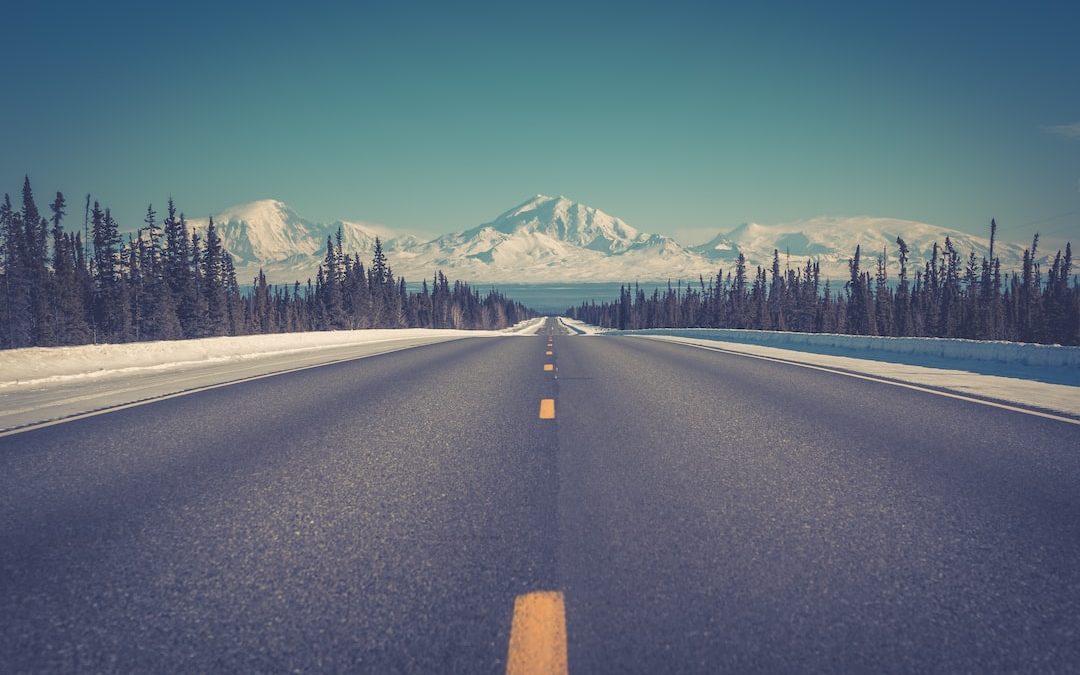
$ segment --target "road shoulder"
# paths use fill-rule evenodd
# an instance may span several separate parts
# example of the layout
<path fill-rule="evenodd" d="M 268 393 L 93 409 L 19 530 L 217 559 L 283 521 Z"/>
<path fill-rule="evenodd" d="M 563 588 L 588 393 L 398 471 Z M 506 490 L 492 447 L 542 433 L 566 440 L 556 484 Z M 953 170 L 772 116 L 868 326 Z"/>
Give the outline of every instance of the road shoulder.
<path fill-rule="evenodd" d="M 687 345 L 694 347 L 824 369 L 840 373 L 871 377 L 883 381 L 912 385 L 931 391 L 961 395 L 975 400 L 1010 405 L 1034 412 L 1045 413 L 1080 424 L 1080 387 L 963 371 L 894 363 L 849 357 L 819 354 L 779 348 L 686 337 L 649 335 L 632 337 Z"/>

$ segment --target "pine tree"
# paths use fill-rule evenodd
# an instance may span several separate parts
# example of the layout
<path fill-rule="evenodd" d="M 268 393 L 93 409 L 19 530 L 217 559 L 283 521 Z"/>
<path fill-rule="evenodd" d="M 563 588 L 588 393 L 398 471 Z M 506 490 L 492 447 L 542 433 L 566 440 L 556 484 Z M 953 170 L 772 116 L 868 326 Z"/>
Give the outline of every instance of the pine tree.
<path fill-rule="evenodd" d="M 126 304 L 126 295 L 121 274 L 121 255 L 120 246 L 122 242 L 117 224 L 112 217 L 109 209 L 102 210 L 99 203 L 94 201 L 91 219 L 92 225 L 94 256 L 93 265 L 94 287 L 94 315 L 95 341 L 122 342 L 127 338 L 130 324 Z"/>
<path fill-rule="evenodd" d="M 191 318 L 190 333 L 185 334 L 189 337 L 204 337 L 211 334 L 208 316 L 204 278 L 205 264 L 202 252 L 202 239 L 196 231 L 192 230 L 188 250 L 187 273 L 189 277 L 189 292 L 184 301 Z M 183 214 L 180 222 L 184 221 Z"/>
<path fill-rule="evenodd" d="M 1039 238 L 1037 233 L 1030 249 L 1025 249 L 1023 256 L 1023 264 L 1018 292 L 1014 297 L 1017 307 L 1017 334 L 1020 340 L 1026 342 L 1036 342 L 1039 334 L 1038 320 L 1040 314 L 1038 306 L 1038 280 L 1037 263 L 1035 262 Z"/>
<path fill-rule="evenodd" d="M 899 279 L 897 288 L 894 298 L 894 305 L 893 316 L 894 322 L 893 335 L 902 336 L 908 336 L 912 334 L 911 306 L 911 300 L 908 275 L 909 247 L 899 235 L 896 240 L 899 257 Z"/>
<path fill-rule="evenodd" d="M 37 345 L 54 345 L 53 320 L 50 310 L 50 302 L 52 294 L 51 281 L 47 266 L 48 255 L 47 242 L 48 223 L 40 214 L 35 203 L 28 175 L 24 180 L 22 195 L 23 206 L 21 218 L 24 229 L 23 268 L 26 275 L 26 288 L 29 303 L 30 337 L 31 343 Z"/>
<path fill-rule="evenodd" d="M 198 293 L 191 261 L 192 256 L 187 226 L 183 213 L 178 217 L 172 198 L 168 202 L 167 216 L 164 222 L 166 246 L 164 254 L 164 268 L 172 304 L 175 309 L 182 336 L 187 338 L 199 336 Z"/>
<path fill-rule="evenodd" d="M 861 246 L 857 246 L 854 255 L 849 261 L 850 279 L 847 286 L 848 295 L 847 312 L 847 333 L 861 335 L 871 334 L 871 322 L 867 312 L 868 301 L 867 296 L 868 288 L 861 270 Z"/>
<path fill-rule="evenodd" d="M 746 265 L 745 255 L 741 252 L 737 256 L 734 281 L 731 290 L 731 313 L 733 320 L 732 328 L 747 328 Z"/>
<path fill-rule="evenodd" d="M 62 193 L 57 191 L 55 200 L 50 204 L 52 229 L 53 251 L 52 266 L 53 270 L 51 299 L 54 335 L 57 344 L 81 344 L 89 340 L 89 331 L 85 319 L 86 311 L 83 300 L 83 291 L 79 276 L 78 263 L 79 259 L 76 240 L 65 233 L 62 226 L 66 203 Z"/>
<path fill-rule="evenodd" d="M 327 240 L 327 249 L 323 264 L 325 271 L 322 282 L 321 295 L 320 299 L 325 313 L 325 324 L 328 329 L 343 329 L 346 324 L 343 309 L 343 295 L 342 290 L 343 280 L 340 262 L 341 227 L 337 232 L 338 248 L 328 235 Z"/>
<path fill-rule="evenodd" d="M 9 195 L 5 193 L 3 202 L 0 206 L 0 225 L 3 235 L 4 301 L 4 346 L 8 348 L 32 346 L 34 337 L 31 321 L 31 308 L 29 282 L 30 274 L 26 260 L 30 248 L 25 241 L 26 236 L 21 214 L 14 209 Z"/>
<path fill-rule="evenodd" d="M 222 256 L 222 278 L 226 315 L 225 322 L 227 335 L 240 335 L 248 332 L 243 311 L 243 304 L 234 263 L 231 255 L 225 251 Z"/>
<path fill-rule="evenodd" d="M 206 308 L 206 334 L 217 336 L 228 334 L 223 255 L 224 255 L 221 241 L 217 233 L 215 225 L 211 216 L 206 232 L 205 247 L 202 257 L 202 290 Z"/>
<path fill-rule="evenodd" d="M 994 272 L 996 265 L 994 253 L 997 226 L 996 220 L 992 218 L 988 257 L 983 259 L 981 265 L 980 294 L 979 302 L 980 310 L 978 336 L 983 339 L 999 339 L 1001 327 L 1000 306 L 1000 277 L 995 278 Z"/>
<path fill-rule="evenodd" d="M 894 299 L 891 296 L 888 282 L 887 259 L 887 250 L 883 249 L 882 253 L 877 259 L 874 308 L 876 320 L 876 327 L 875 334 L 880 335 L 888 335 L 892 333 L 894 323 L 892 313 Z"/>
<path fill-rule="evenodd" d="M 374 247 L 372 263 L 368 271 L 368 283 L 371 299 L 370 309 L 371 323 L 372 327 L 386 327 L 388 321 L 389 307 L 387 287 L 389 281 L 387 260 L 382 248 L 380 239 L 376 237 Z"/>
<path fill-rule="evenodd" d="M 778 250 L 774 250 L 771 272 L 772 280 L 770 288 L 768 301 L 769 309 L 769 326 L 776 330 L 787 330 L 785 311 L 787 302 L 786 293 L 786 287 L 780 269 Z"/>
<path fill-rule="evenodd" d="M 957 337 L 960 314 L 960 259 L 958 253 L 953 245 L 950 237 L 946 237 L 942 265 L 944 276 L 941 287 L 938 320 L 937 337 Z"/>

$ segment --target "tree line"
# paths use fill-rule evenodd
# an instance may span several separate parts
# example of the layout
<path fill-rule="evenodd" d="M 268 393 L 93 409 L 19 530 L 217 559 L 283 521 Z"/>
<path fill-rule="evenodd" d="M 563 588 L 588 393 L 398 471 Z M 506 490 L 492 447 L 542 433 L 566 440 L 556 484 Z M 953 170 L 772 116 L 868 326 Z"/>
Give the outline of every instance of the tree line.
<path fill-rule="evenodd" d="M 993 256 L 997 224 L 992 219 L 989 255 L 977 258 L 973 250 L 965 259 L 947 236 L 943 246 L 935 243 L 931 257 L 920 267 L 910 261 L 908 245 L 898 236 L 899 278 L 889 278 L 886 251 L 879 252 L 870 270 L 865 269 L 860 245 L 849 260 L 849 277 L 843 287 L 834 289 L 828 279 L 822 281 L 818 262 L 808 259 L 803 267 L 781 269 L 779 250 L 775 250 L 770 270 L 758 266 L 750 279 L 745 256 L 740 252 L 733 271 L 719 270 L 714 279 L 672 286 L 647 294 L 637 285 L 623 285 L 617 302 L 584 303 L 567 311 L 570 316 L 598 326 L 620 329 L 672 328 L 732 328 L 893 336 L 918 336 L 1016 341 L 1068 345 L 1080 345 L 1080 287 L 1072 269 L 1071 243 L 1056 254 L 1045 278 L 1037 260 L 1038 234 L 1024 254 L 1021 270 L 1003 274 L 999 257 Z"/>
<path fill-rule="evenodd" d="M 68 206 L 64 195 L 58 191 L 45 216 L 37 207 L 28 177 L 23 184 L 21 204 L 17 207 L 6 193 L 0 208 L 0 348 L 86 344 L 336 329 L 424 327 L 428 328 L 499 329 L 535 315 L 529 309 L 492 289 L 485 296 L 461 281 L 452 283 L 439 271 L 417 291 L 410 292 L 403 277 L 395 275 L 377 238 L 371 263 L 366 268 L 357 253 L 344 253 L 340 231 L 327 241 L 327 251 L 313 282 L 272 285 L 260 269 L 250 291 L 242 292 L 234 265 L 211 218 L 204 235 L 192 230 L 171 199 L 161 222 L 151 205 L 138 232 L 125 238 L 109 209 L 86 197 L 82 230 L 69 231 L 63 226 Z"/>

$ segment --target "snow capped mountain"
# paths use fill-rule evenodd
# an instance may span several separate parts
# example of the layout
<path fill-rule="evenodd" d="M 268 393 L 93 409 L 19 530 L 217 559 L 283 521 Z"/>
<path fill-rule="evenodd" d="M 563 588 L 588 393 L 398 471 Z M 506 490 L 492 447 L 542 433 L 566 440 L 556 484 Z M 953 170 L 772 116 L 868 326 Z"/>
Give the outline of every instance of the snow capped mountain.
<path fill-rule="evenodd" d="M 312 255 L 318 251 L 320 245 L 312 238 L 317 225 L 303 219 L 284 203 L 276 200 L 268 199 L 232 207 L 214 216 L 215 225 L 226 249 L 232 254 L 237 265 L 242 265 L 254 262 L 271 262 L 297 255 Z M 206 231 L 207 219 L 189 221 L 193 227 L 201 231 Z"/>
<path fill-rule="evenodd" d="M 232 207 L 214 216 L 215 226 L 226 250 L 232 255 L 241 281 L 254 275 L 261 267 L 270 279 L 279 282 L 289 282 L 313 277 L 319 263 L 325 255 L 327 238 L 336 236 L 337 230 L 341 228 L 343 249 L 349 253 L 357 252 L 366 257 L 373 250 L 375 238 L 380 237 L 385 243 L 386 250 L 392 250 L 398 246 L 416 244 L 416 238 L 408 236 L 402 237 L 385 227 L 366 223 L 340 220 L 324 224 L 316 223 L 300 217 L 290 206 L 278 200 L 266 199 Z M 194 229 L 204 233 L 208 223 L 207 218 L 188 221 Z"/>
<path fill-rule="evenodd" d="M 641 233 L 623 221 L 600 210 L 560 197 L 538 195 L 500 215 L 493 221 L 465 231 L 441 236 L 429 242 L 398 252 L 396 257 L 398 269 L 443 269 L 449 274 L 474 280 L 502 282 L 605 281 L 625 280 L 630 275 L 640 278 L 664 278 L 698 268 L 703 261 L 670 238 L 659 235 Z"/>
<path fill-rule="evenodd" d="M 273 283 L 312 279 L 326 252 L 326 241 L 341 227 L 344 251 L 358 254 L 365 264 L 370 258 L 376 237 L 380 237 L 394 270 L 412 280 L 430 277 L 439 268 L 451 277 L 477 282 L 510 283 L 660 281 L 714 276 L 719 268 L 730 269 L 741 251 L 750 266 L 770 266 L 774 249 L 780 252 L 782 263 L 802 267 L 809 257 L 819 262 L 824 276 L 839 280 L 848 277 L 847 265 L 856 245 L 862 245 L 865 269 L 872 269 L 874 258 L 885 249 L 893 277 L 898 269 L 896 238 L 901 235 L 909 247 L 912 266 L 921 266 L 932 254 L 933 243 L 943 244 L 948 235 L 963 258 L 973 250 L 979 258 L 988 253 L 988 238 L 911 220 L 868 217 L 820 217 L 780 224 L 747 223 L 721 233 L 705 244 L 687 248 L 668 236 L 640 232 L 616 216 L 563 197 L 536 195 L 485 224 L 425 241 L 376 225 L 351 221 L 317 223 L 303 218 L 283 202 L 270 199 L 234 206 L 213 217 L 226 249 L 232 254 L 242 283 L 263 269 Z M 1019 267 L 1024 246 L 999 240 L 994 247 L 1006 270 Z M 205 231 L 207 220 L 190 221 L 191 226 Z M 1043 256 L 1057 248 L 1040 246 Z"/>
<path fill-rule="evenodd" d="M 903 219 L 867 217 L 840 218 L 823 216 L 789 223 L 768 225 L 748 223 L 718 235 L 708 242 L 690 249 L 718 263 L 734 261 L 740 252 L 746 257 L 750 266 L 771 264 L 773 251 L 777 250 L 785 262 L 789 255 L 793 265 L 803 265 L 808 257 L 820 262 L 822 274 L 835 278 L 847 278 L 849 261 L 857 244 L 861 247 L 865 266 L 885 250 L 890 266 L 890 272 L 894 274 L 898 264 L 897 236 L 902 237 L 910 250 L 909 259 L 919 266 L 932 256 L 934 242 L 942 247 L 947 236 L 964 259 L 973 250 L 978 258 L 988 254 L 989 239 L 942 227 Z M 1022 258 L 1023 246 L 998 240 L 995 244 L 995 254 L 1006 268 L 1018 265 Z"/>
<path fill-rule="evenodd" d="M 497 217 L 494 221 L 463 233 L 467 238 L 489 229 L 511 237 L 517 234 L 540 235 L 578 247 L 613 254 L 620 253 L 649 238 L 621 220 L 595 208 L 574 202 L 564 197 L 550 197 L 543 195 L 537 195 L 531 199 Z"/>

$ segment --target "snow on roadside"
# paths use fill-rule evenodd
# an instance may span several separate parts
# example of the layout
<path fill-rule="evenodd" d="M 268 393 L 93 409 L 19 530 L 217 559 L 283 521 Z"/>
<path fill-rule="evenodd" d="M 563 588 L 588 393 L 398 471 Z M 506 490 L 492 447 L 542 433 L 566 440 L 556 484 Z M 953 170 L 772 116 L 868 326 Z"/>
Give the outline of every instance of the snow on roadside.
<path fill-rule="evenodd" d="M 558 317 L 558 321 L 565 327 L 573 333 L 577 334 L 594 335 L 604 333 L 607 329 L 600 328 L 576 319 L 572 319 L 567 317 Z"/>
<path fill-rule="evenodd" d="M 129 343 L 27 348 L 0 351 L 0 390 L 39 386 L 93 378 L 134 377 L 144 374 L 274 357 L 308 354 L 322 350 L 378 343 L 391 343 L 413 339 L 449 340 L 477 337 L 533 335 L 540 327 L 543 319 L 530 319 L 505 330 L 398 329 L 343 330 Z"/>
<path fill-rule="evenodd" d="M 542 328 L 547 317 L 542 316 L 531 319 L 528 319 L 518 323 L 511 327 L 499 332 L 499 334 L 536 335 Z M 469 332 L 476 332 L 474 331 L 466 331 Z"/>

